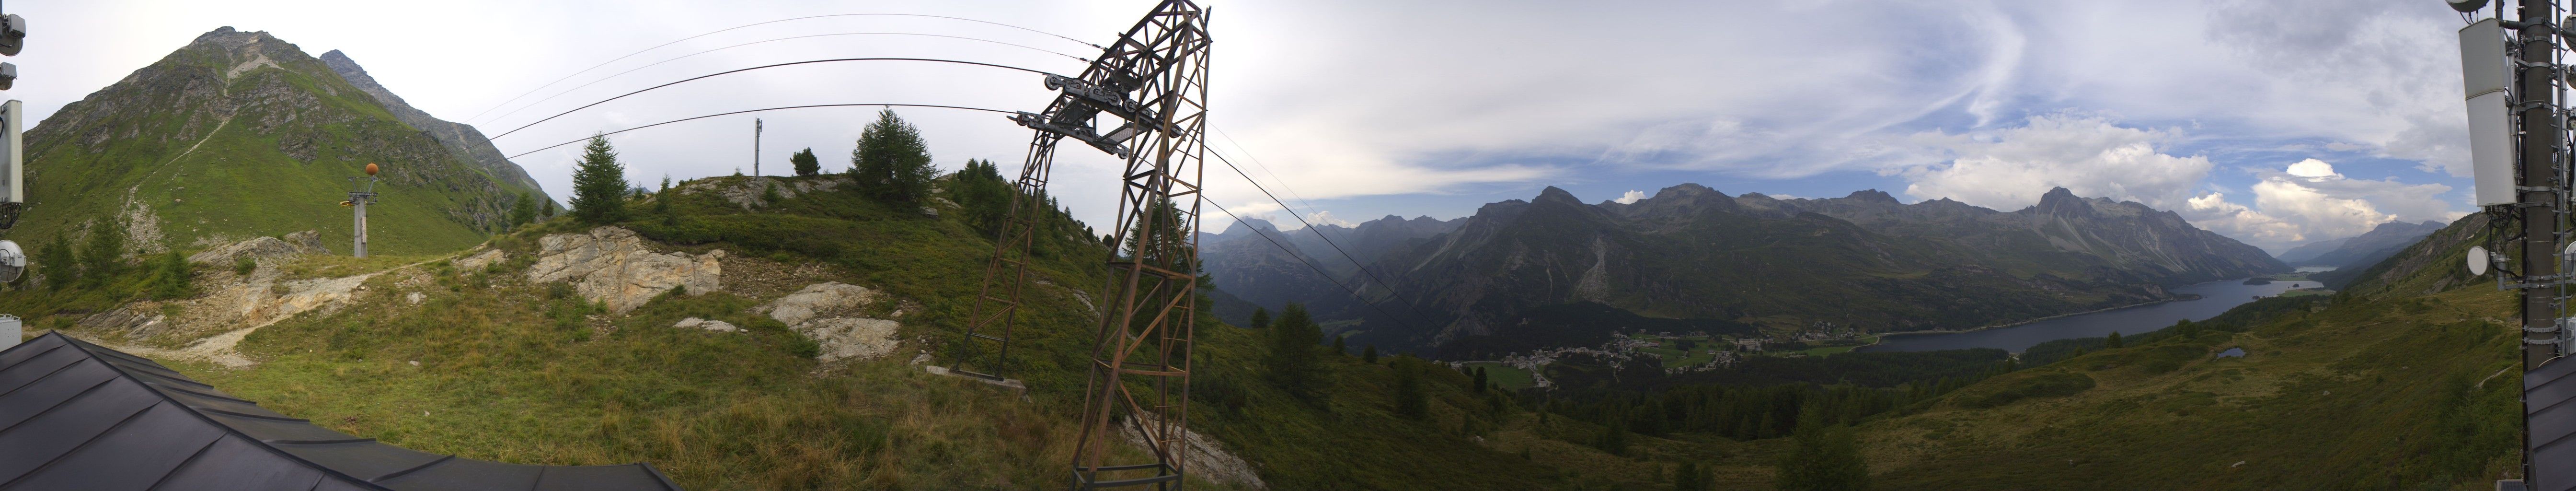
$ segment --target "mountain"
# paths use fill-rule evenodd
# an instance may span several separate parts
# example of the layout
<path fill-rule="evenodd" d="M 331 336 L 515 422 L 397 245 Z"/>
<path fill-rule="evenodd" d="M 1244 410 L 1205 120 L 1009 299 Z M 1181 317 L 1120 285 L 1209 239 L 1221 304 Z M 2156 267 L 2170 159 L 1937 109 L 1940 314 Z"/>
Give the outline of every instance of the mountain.
<path fill-rule="evenodd" d="M 1218 288 L 1251 304 L 1276 311 L 1289 302 L 1311 302 L 1315 299 L 1348 297 L 1349 291 L 1335 283 L 1349 284 L 1351 288 L 1376 288 L 1375 284 L 1357 276 L 1358 266 L 1338 252 L 1345 251 L 1364 264 L 1417 242 L 1453 229 L 1464 220 L 1442 221 L 1425 216 L 1408 219 L 1390 215 L 1349 227 L 1327 224 L 1291 231 L 1280 231 L 1269 221 L 1250 217 L 1219 234 L 1202 234 L 1201 255 Z M 1317 267 L 1329 274 L 1315 273 Z M 1229 314 L 1228 320 L 1242 320 Z M 1314 265 L 1299 262 L 1300 257 Z"/>
<path fill-rule="evenodd" d="M 2172 212 L 2156 210 L 2139 203 L 2077 197 L 2064 188 L 2052 188 L 2035 205 L 2013 212 L 2001 212 L 1941 198 L 1905 206 L 1883 192 L 1870 190 L 1835 199 L 1772 200 L 1753 194 L 1740 199 L 1752 208 L 1777 209 L 1774 215 L 1800 211 L 1820 213 L 1847 220 L 1880 233 L 1939 239 L 1967 247 L 1981 261 L 2018 272 L 2061 271 L 2091 271 L 2090 277 L 2181 284 L 2229 279 L 2290 269 L 2258 248 L 2192 226 Z"/>
<path fill-rule="evenodd" d="M 399 255 L 449 251 L 473 245 L 500 228 L 518 193 L 539 191 L 512 165 L 503 174 L 456 152 L 396 115 L 400 98 L 369 93 L 297 47 L 263 32 L 242 32 L 226 26 L 204 34 L 160 60 L 62 108 L 27 132 L 29 205 L 13 239 L 37 243 L 114 223 L 132 237 L 135 248 L 146 252 L 213 247 L 252 237 L 318 229 L 336 247 L 345 247 L 353 219 L 339 204 L 366 163 L 382 164 L 377 202 L 369 208 L 371 252 Z"/>
<path fill-rule="evenodd" d="M 2135 204 L 2074 197 L 2063 189 L 2051 191 L 2037 206 L 2005 213 L 1941 199 L 1907 206 L 1876 190 L 1830 200 L 1779 200 L 1753 193 L 1740 197 L 1685 183 L 1632 203 L 1585 204 L 1561 189 L 1547 188 L 1536 199 L 1489 203 L 1451 231 L 1393 252 L 1372 264 L 1403 296 L 1371 292 L 1374 308 L 1345 296 L 1311 300 L 1325 318 L 1365 319 L 1351 340 L 1404 350 L 1460 346 L 1439 356 L 1490 356 L 1486 348 L 1521 344 L 1479 337 L 1606 338 L 1613 325 L 1556 323 L 1543 314 L 1554 306 L 1595 303 L 1649 317 L 1790 330 L 1829 325 L 1876 331 L 1962 329 L 2172 298 L 2162 287 L 2287 270 L 2258 249 L 2191 226 L 2177 216 Z M 1587 333 L 1545 332 L 1579 327 Z"/>
<path fill-rule="evenodd" d="M 2393 221 L 2380 224 L 2370 231 L 2358 236 L 2332 241 L 2321 241 L 2312 245 L 2334 242 L 2334 246 L 2311 256 L 2293 260 L 2285 257 L 2283 261 L 2299 266 L 2332 266 L 2340 268 L 2360 268 L 2367 267 L 2395 254 L 2400 250 L 2444 227 L 2440 222 L 2428 221 L 2417 223 Z"/>
<path fill-rule="evenodd" d="M 2276 256 L 2279 260 L 2289 264 L 2305 266 L 2308 260 L 2340 248 L 2353 238 L 2344 237 L 2316 241 L 2294 247 Z"/>
<path fill-rule="evenodd" d="M 533 190 L 540 199 L 548 199 L 536 181 L 520 166 L 510 161 L 478 130 L 472 126 L 439 119 L 411 106 L 376 81 L 360 66 L 340 50 L 331 50 L 318 58 L 336 74 L 373 97 L 399 121 L 426 132 L 453 153 L 466 157 L 483 167 L 484 171 L 508 184 Z"/>

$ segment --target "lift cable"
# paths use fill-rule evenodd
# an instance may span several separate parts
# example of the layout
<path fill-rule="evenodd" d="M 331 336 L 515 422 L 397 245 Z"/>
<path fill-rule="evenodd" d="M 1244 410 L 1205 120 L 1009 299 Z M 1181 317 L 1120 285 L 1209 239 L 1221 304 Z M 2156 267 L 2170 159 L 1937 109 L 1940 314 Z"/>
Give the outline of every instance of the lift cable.
<path fill-rule="evenodd" d="M 870 57 L 868 58 L 847 58 L 815 60 L 774 64 L 731 70 L 684 79 L 630 92 L 568 110 L 491 137 L 489 139 L 498 139 L 564 115 L 637 94 L 687 82 L 740 72 L 762 69 L 805 64 L 850 61 L 918 61 L 948 63 L 982 66 L 1022 71 L 1044 75 L 1059 76 L 1049 72 L 997 64 L 967 61 L 930 58 L 890 57 Z M 1006 112 L 1016 114 L 1017 110 Z"/>
<path fill-rule="evenodd" d="M 968 18 L 922 14 L 882 13 L 853 13 L 795 17 L 748 24 L 704 33 L 668 42 L 614 58 L 539 86 L 467 118 L 471 121 L 536 92 L 579 75 L 643 53 L 682 42 L 729 31 L 775 23 L 820 18 L 858 16 L 896 16 L 937 18 L 982 23 L 1046 35 L 1105 50 L 1101 46 L 1061 35 L 1014 25 Z"/>
<path fill-rule="evenodd" d="M 494 120 L 502 119 L 587 87 L 647 68 L 682 59 L 723 50 L 763 43 L 809 38 L 856 35 L 899 35 L 950 38 L 984 42 L 1022 48 L 1062 56 L 1086 63 L 1091 61 L 1082 57 L 1025 45 L 971 37 L 921 33 L 889 32 L 852 32 L 848 33 L 821 34 L 787 37 L 744 43 L 706 50 L 662 60 L 614 74 L 568 89 L 535 101 L 508 112 L 493 117 Z"/>
<path fill-rule="evenodd" d="M 1419 319 L 1428 319 L 1419 307 L 1412 302 L 1403 298 L 1395 287 L 1381 278 L 1367 265 L 1362 263 L 1308 221 L 1233 163 L 1219 152 L 1212 151 L 1208 152 L 1252 185 L 1294 217 L 1312 233 L 1321 238 L 1338 253 L 1357 267 L 1366 278 L 1375 282 L 1389 291 L 1389 296 L 1404 304 Z M 1297 254 L 1291 250 L 1292 255 Z"/>
<path fill-rule="evenodd" d="M 1393 316 L 1378 306 L 1378 302 L 1371 301 L 1354 288 L 1332 278 L 1331 274 L 1321 268 L 1293 249 L 1287 247 L 1269 234 L 1255 230 L 1255 235 L 1261 236 L 1277 248 L 1306 265 L 1327 280 L 1351 294 L 1354 299 L 1358 300 L 1383 316 L 1405 324 L 1408 329 L 1417 332 L 1422 332 L 1418 326 L 1399 317 Z M 1251 226 L 1241 217 L 1232 213 L 1214 200 L 1207 200 L 1206 203 L 1234 219 L 1237 224 L 1241 224 L 1249 230 Z"/>
<path fill-rule="evenodd" d="M 791 106 L 735 111 L 678 119 L 598 134 L 593 137 L 607 136 L 664 125 L 700 119 L 757 112 L 793 109 L 828 107 L 868 107 L 872 106 L 893 107 L 917 107 L 955 109 L 1010 114 L 1016 114 L 1017 111 L 947 105 L 888 103 L 849 103 L 847 104 L 826 104 Z M 506 159 L 515 159 L 526 155 L 589 140 L 590 136 L 523 152 L 510 156 Z"/>

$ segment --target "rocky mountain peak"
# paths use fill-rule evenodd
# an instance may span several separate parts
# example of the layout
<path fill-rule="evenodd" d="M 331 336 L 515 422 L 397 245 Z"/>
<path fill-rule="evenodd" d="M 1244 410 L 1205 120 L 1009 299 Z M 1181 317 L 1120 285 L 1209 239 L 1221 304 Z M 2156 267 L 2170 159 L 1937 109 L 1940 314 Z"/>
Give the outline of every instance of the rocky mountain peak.
<path fill-rule="evenodd" d="M 1866 189 L 1864 190 L 1856 191 L 1846 196 L 1846 199 L 1850 199 L 1865 202 L 1891 204 L 1902 204 L 1889 193 L 1873 189 Z M 2062 191 L 2063 187 L 2058 189 Z"/>
<path fill-rule="evenodd" d="M 1547 186 L 1532 203 L 1545 202 L 1558 202 L 1576 204 L 1582 204 L 1580 200 L 1570 193 L 1560 188 L 1553 186 Z"/>

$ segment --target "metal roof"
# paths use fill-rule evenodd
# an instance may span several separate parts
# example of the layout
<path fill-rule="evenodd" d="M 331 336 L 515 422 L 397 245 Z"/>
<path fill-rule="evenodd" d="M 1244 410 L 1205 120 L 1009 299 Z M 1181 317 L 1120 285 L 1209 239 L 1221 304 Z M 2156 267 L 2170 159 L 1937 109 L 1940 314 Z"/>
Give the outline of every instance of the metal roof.
<path fill-rule="evenodd" d="M 2576 490 L 2576 363 L 2562 356 L 2524 374 L 2526 423 L 2528 429 L 2526 453 L 2530 466 L 2526 479 L 2529 489 L 2555 491 Z"/>
<path fill-rule="evenodd" d="M 246 490 L 680 490 L 648 464 L 593 466 L 544 466 L 511 464 L 424 453 L 326 429 L 231 396 L 143 358 L 88 343 L 54 332 L 0 352 L 0 490 L 29 489 L 139 490 L 165 489 Z"/>

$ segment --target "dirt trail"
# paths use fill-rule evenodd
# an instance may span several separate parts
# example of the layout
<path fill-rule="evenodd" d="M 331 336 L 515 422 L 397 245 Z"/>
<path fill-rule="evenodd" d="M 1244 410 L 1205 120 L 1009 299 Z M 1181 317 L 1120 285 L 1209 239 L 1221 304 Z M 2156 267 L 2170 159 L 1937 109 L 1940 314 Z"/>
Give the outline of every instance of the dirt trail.
<path fill-rule="evenodd" d="M 264 322 L 204 338 L 184 348 L 168 349 L 143 346 L 112 344 L 90 336 L 75 336 L 90 342 L 128 353 L 155 359 L 204 361 L 219 364 L 232 369 L 240 369 L 252 367 L 256 362 L 239 353 L 236 346 L 252 332 L 296 315 L 282 315 Z M 334 278 L 334 282 L 362 283 L 378 275 L 442 260 L 452 260 L 461 256 L 466 252 L 481 250 L 488 242 L 458 253 L 353 276 Z M 347 302 L 346 298 L 332 303 Z"/>

